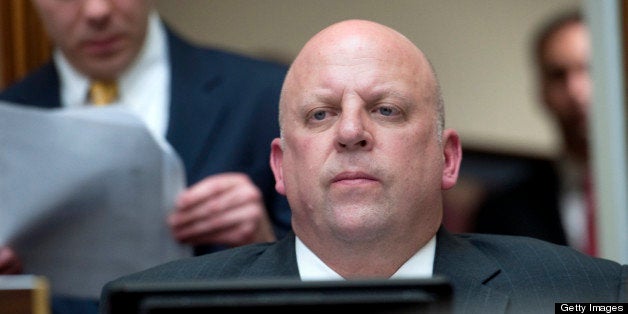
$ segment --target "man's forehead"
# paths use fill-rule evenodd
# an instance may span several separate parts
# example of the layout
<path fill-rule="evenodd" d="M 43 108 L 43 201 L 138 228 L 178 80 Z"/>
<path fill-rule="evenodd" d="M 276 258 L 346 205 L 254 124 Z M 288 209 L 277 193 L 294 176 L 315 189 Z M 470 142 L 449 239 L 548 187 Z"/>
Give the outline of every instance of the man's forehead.
<path fill-rule="evenodd" d="M 296 94 L 312 93 L 311 88 L 330 88 L 367 86 L 371 88 L 382 85 L 382 90 L 384 84 L 376 81 L 402 82 L 401 84 L 424 91 L 426 87 L 433 85 L 430 81 L 435 79 L 428 61 L 419 48 L 403 35 L 383 25 L 367 21 L 349 21 L 336 24 L 325 29 L 317 34 L 308 41 L 294 61 L 291 69 L 286 79 L 286 87 Z"/>
<path fill-rule="evenodd" d="M 293 71 L 299 78 L 308 77 L 321 80 L 330 80 L 340 77 L 358 74 L 362 71 L 364 75 L 390 75 L 395 76 L 406 73 L 412 76 L 421 76 L 426 72 L 430 72 L 429 65 L 417 49 L 392 44 L 388 45 L 374 41 L 337 46 L 316 46 L 303 51 L 293 64 Z"/>

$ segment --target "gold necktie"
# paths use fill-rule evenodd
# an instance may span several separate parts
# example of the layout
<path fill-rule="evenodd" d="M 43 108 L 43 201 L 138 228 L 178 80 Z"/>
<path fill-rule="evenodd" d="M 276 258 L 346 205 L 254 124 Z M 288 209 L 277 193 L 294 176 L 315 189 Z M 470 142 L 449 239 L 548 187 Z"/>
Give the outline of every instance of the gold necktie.
<path fill-rule="evenodd" d="M 117 100 L 118 96 L 118 90 L 117 85 L 115 81 L 94 81 L 91 85 L 89 91 L 89 98 L 90 102 L 96 106 L 104 106 L 109 104 Z"/>

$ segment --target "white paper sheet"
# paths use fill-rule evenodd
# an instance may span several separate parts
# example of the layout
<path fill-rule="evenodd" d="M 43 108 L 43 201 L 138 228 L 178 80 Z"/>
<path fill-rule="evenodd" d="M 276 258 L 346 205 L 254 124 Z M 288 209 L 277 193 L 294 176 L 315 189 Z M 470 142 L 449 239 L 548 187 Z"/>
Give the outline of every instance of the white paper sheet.
<path fill-rule="evenodd" d="M 0 245 L 10 245 L 17 251 L 24 263 L 25 273 L 43 275 L 49 279 L 53 293 L 81 297 L 99 297 L 102 286 L 112 279 L 175 259 L 191 255 L 191 249 L 175 242 L 166 224 L 167 213 L 173 208 L 176 195 L 185 187 L 184 171 L 180 159 L 167 144 L 154 138 L 140 119 L 122 109 L 109 107 L 72 110 L 63 109 L 51 110 L 32 109 L 0 102 Z"/>

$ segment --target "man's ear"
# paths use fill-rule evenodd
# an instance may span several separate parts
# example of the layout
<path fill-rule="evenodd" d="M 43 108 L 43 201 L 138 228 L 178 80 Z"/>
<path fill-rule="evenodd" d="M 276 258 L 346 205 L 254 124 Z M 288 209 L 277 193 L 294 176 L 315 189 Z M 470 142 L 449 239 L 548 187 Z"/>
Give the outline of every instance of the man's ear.
<path fill-rule="evenodd" d="M 455 130 L 451 129 L 446 129 L 443 133 L 443 151 L 444 161 L 442 177 L 441 189 L 446 190 L 451 188 L 456 184 L 459 173 L 460 165 L 462 158 L 462 151 L 459 136 Z"/>
<path fill-rule="evenodd" d="M 276 183 L 275 184 L 275 188 L 278 193 L 285 195 L 285 187 L 283 177 L 282 165 L 283 161 L 283 154 L 282 143 L 280 138 L 276 138 L 272 141 L 271 146 L 270 165 L 273 172 Z"/>

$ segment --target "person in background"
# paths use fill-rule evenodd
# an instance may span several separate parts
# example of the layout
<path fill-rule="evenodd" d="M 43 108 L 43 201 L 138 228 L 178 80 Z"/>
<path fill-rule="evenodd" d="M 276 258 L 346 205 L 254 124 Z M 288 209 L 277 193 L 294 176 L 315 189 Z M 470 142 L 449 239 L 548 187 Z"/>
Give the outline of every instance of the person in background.
<path fill-rule="evenodd" d="M 592 192 L 591 171 L 588 119 L 591 106 L 592 84 L 589 72 L 590 53 L 591 47 L 588 29 L 579 11 L 564 13 L 554 17 L 542 26 L 535 38 L 533 52 L 538 74 L 538 89 L 541 101 L 546 111 L 555 123 L 562 140 L 562 150 L 558 160 L 548 163 L 542 163 L 527 173 L 527 177 L 520 182 L 489 198 L 479 210 L 475 228 L 475 232 L 521 235 L 532 236 L 559 244 L 569 245 L 590 255 L 597 255 L 594 204 L 595 198 Z"/>
<path fill-rule="evenodd" d="M 291 278 L 305 280 L 347 280 L 365 278 L 425 278 L 435 275 L 447 277 L 453 286 L 453 311 L 468 313 L 554 313 L 555 302 L 625 302 L 627 298 L 628 266 L 582 254 L 570 248 L 527 237 L 479 234 L 457 235 L 449 233 L 442 225 L 443 192 L 456 184 L 462 155 L 460 139 L 456 131 L 445 127 L 444 105 L 435 72 L 424 53 L 402 34 L 386 26 L 368 20 L 345 20 L 325 28 L 308 41 L 294 60 L 285 79 L 280 100 L 280 138 L 273 140 L 271 150 L 271 167 L 275 176 L 277 191 L 287 196 L 292 210 L 292 232 L 277 242 L 244 246 L 206 255 L 175 261 L 117 279 L 104 286 L 101 301 L 103 314 L 107 311 L 106 300 L 111 285 L 138 282 L 175 282 L 251 279 Z"/>
<path fill-rule="evenodd" d="M 0 94 L 0 100 L 43 108 L 76 108 L 98 105 L 99 100 L 90 99 L 92 82 L 98 82 L 117 87 L 110 90 L 115 97 L 111 105 L 124 107 L 140 116 L 156 136 L 170 143 L 184 163 L 188 187 L 178 198 L 172 213 L 167 219 L 174 238 L 182 243 L 195 246 L 197 255 L 250 243 L 273 241 L 283 236 L 290 228 L 290 211 L 286 198 L 275 191 L 273 174 L 268 167 L 269 144 L 279 133 L 277 125 L 277 102 L 287 66 L 251 58 L 219 50 L 196 46 L 183 39 L 161 20 L 151 0 L 80 0 L 74 1 L 32 0 L 55 47 L 52 60 Z M 0 248 L 0 274 L 15 274 L 22 270 L 19 254 L 9 247 Z M 94 313 L 97 309 L 97 299 L 87 305 Z"/>

